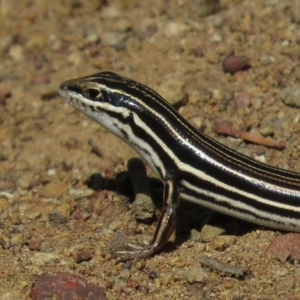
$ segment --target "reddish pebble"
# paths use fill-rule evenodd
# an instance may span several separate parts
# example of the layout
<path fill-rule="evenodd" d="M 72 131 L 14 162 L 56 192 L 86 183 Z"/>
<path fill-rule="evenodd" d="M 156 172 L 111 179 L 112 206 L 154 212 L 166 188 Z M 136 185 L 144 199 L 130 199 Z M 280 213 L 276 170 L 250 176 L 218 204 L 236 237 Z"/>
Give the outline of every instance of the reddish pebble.
<path fill-rule="evenodd" d="M 5 105 L 6 103 L 6 99 L 10 97 L 11 95 L 11 94 L 8 90 L 0 88 L 0 105 Z"/>
<path fill-rule="evenodd" d="M 78 252 L 77 251 L 75 259 L 76 263 L 80 263 L 84 261 L 88 261 L 91 260 L 93 253 L 91 251 L 87 250 L 83 250 Z"/>
<path fill-rule="evenodd" d="M 199 46 L 195 47 L 193 50 L 193 54 L 197 57 L 203 57 L 204 55 L 203 48 Z"/>
<path fill-rule="evenodd" d="M 129 279 L 127 283 L 127 286 L 133 288 L 139 288 L 141 285 L 142 284 L 138 281 L 133 279 Z"/>
<path fill-rule="evenodd" d="M 37 69 L 41 69 L 44 65 L 44 60 L 42 56 L 36 56 L 38 57 L 34 57 L 33 63 L 35 68 Z"/>
<path fill-rule="evenodd" d="M 242 70 L 246 70 L 250 68 L 251 66 L 248 58 L 244 56 L 239 56 L 229 55 L 231 56 L 227 56 L 223 61 L 223 69 L 225 73 L 235 74 L 237 72 Z"/>
<path fill-rule="evenodd" d="M 280 236 L 274 240 L 269 248 L 268 247 L 267 254 L 268 254 L 279 259 L 282 263 L 286 262 L 287 260 L 292 261 L 300 260 L 300 234 L 294 233 L 291 233 Z"/>
<path fill-rule="evenodd" d="M 42 84 L 46 84 L 50 82 L 50 77 L 46 74 L 38 74 L 34 76 L 31 81 L 32 83 L 37 85 Z"/>
<path fill-rule="evenodd" d="M 61 272 L 54 275 L 42 276 L 34 283 L 30 295 L 31 299 L 36 300 L 52 299 L 61 300 L 103 300 L 107 299 L 106 295 L 103 289 L 93 284 L 87 282 L 87 280 L 79 276 L 69 273 Z"/>
<path fill-rule="evenodd" d="M 28 245 L 29 249 L 32 251 L 40 251 L 41 249 L 42 243 L 41 241 L 31 240 Z"/>

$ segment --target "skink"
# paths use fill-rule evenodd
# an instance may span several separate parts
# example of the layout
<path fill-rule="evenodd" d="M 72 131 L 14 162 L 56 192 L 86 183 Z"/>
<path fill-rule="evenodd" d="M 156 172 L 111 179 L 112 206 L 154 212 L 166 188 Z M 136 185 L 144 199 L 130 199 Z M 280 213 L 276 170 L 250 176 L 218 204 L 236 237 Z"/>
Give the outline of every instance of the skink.
<path fill-rule="evenodd" d="M 147 257 L 158 251 L 167 242 L 174 230 L 179 199 L 190 201 L 212 210 L 245 220 L 254 223 L 281 230 L 300 232 L 300 174 L 293 172 L 269 166 L 247 157 L 221 144 L 197 130 L 192 126 L 156 92 L 144 85 L 110 72 L 102 72 L 96 74 L 67 81 L 61 84 L 59 92 L 66 102 L 103 126 L 133 147 L 156 174 L 164 184 L 164 204 L 162 213 L 153 238 L 149 245 L 143 248 L 119 249 L 116 254 L 117 258 L 122 261 L 135 260 Z"/>

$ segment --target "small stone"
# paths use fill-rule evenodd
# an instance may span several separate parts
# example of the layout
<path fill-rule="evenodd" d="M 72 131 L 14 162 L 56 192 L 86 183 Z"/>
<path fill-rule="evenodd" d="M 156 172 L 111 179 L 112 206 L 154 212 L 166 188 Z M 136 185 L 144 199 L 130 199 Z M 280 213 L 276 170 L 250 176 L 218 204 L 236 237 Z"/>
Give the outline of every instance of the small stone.
<path fill-rule="evenodd" d="M 286 262 L 287 260 L 292 261 L 299 261 L 300 259 L 300 234 L 296 233 L 290 233 L 288 234 L 282 235 L 278 237 L 274 240 L 270 246 L 267 251 L 267 255 L 268 254 L 279 259 L 282 263 Z"/>
<path fill-rule="evenodd" d="M 72 300 L 79 299 L 91 299 L 106 300 L 107 298 L 105 293 L 103 289 L 99 287 L 94 284 L 90 283 L 82 277 L 72 274 L 64 272 L 61 272 L 54 275 L 40 276 L 34 284 L 30 293 L 31 300 L 52 299 L 68 299 Z"/>
<path fill-rule="evenodd" d="M 210 245 L 211 249 L 217 250 L 219 251 L 223 251 L 227 248 L 236 243 L 237 239 L 237 237 L 235 236 L 219 236 L 217 237 L 211 241 Z"/>
<path fill-rule="evenodd" d="M 299 24 L 300 22 L 300 8 L 299 4 L 295 5 L 297 4 L 294 4 L 295 7 L 292 7 L 291 11 L 292 17 L 293 22 Z"/>
<path fill-rule="evenodd" d="M 52 222 L 56 224 L 62 224 L 66 223 L 68 219 L 67 218 L 67 217 L 55 212 L 49 214 L 49 221 Z"/>
<path fill-rule="evenodd" d="M 115 46 L 119 44 L 125 38 L 124 34 L 122 34 L 115 32 L 110 32 L 106 31 L 108 32 L 103 32 L 101 36 L 101 40 L 103 45 L 108 46 Z"/>
<path fill-rule="evenodd" d="M 236 98 L 234 99 L 237 110 L 242 110 L 247 108 L 248 106 L 249 108 L 251 96 L 247 91 L 243 90 L 242 90 Z"/>
<path fill-rule="evenodd" d="M 206 58 L 209 63 L 214 64 L 218 64 L 220 59 L 220 58 L 219 54 L 213 51 L 210 51 L 212 52 L 208 52 L 206 55 Z"/>
<path fill-rule="evenodd" d="M 71 215 L 73 208 L 71 204 L 67 202 L 63 202 L 65 203 L 61 203 L 57 208 L 56 206 L 55 212 L 56 212 L 62 215 L 62 216 L 69 217 Z"/>
<path fill-rule="evenodd" d="M 222 16 L 218 15 L 217 14 L 213 20 L 213 25 L 217 28 L 221 28 L 223 26 L 224 20 Z"/>
<path fill-rule="evenodd" d="M 120 272 L 118 276 L 118 278 L 119 278 L 126 281 L 131 277 L 131 272 L 129 270 L 125 269 L 121 271 Z"/>
<path fill-rule="evenodd" d="M 274 127 L 270 126 L 265 126 L 260 129 L 260 133 L 264 136 L 273 136 L 275 132 L 274 131 Z"/>
<path fill-rule="evenodd" d="M 279 0 L 267 0 L 266 3 L 267 6 L 271 6 L 275 7 L 277 5 L 279 5 L 277 4 L 281 1 Z"/>
<path fill-rule="evenodd" d="M 185 277 L 188 282 L 191 283 L 204 283 L 208 282 L 208 276 L 204 269 L 200 267 L 194 266 L 190 267 L 188 267 L 184 268 Z"/>
<path fill-rule="evenodd" d="M 24 300 L 28 299 L 27 295 L 23 292 L 25 291 L 13 290 L 1 290 L 0 295 L 0 300 Z"/>
<path fill-rule="evenodd" d="M 195 56 L 196 57 L 202 57 L 204 56 L 204 52 L 202 47 L 200 46 L 198 46 L 193 49 L 193 53 Z"/>
<path fill-rule="evenodd" d="M 265 54 L 264 54 L 260 56 L 260 62 L 265 66 L 267 66 L 275 62 L 274 56 L 273 58 L 272 56 Z"/>
<path fill-rule="evenodd" d="M 41 250 L 42 242 L 37 240 L 31 240 L 28 244 L 28 248 L 32 251 L 39 251 Z"/>
<path fill-rule="evenodd" d="M 41 191 L 41 195 L 45 197 L 53 198 L 57 198 L 62 196 L 66 194 L 68 190 L 68 186 L 64 183 L 56 179 L 54 179 L 54 180 L 47 184 Z"/>
<path fill-rule="evenodd" d="M 60 258 L 60 256 L 56 253 L 52 252 L 46 253 L 36 252 L 38 253 L 33 253 L 30 258 L 31 262 L 35 265 L 42 266 L 46 264 L 47 263 L 52 262 L 55 260 L 59 260 Z"/>
<path fill-rule="evenodd" d="M 300 87 L 296 87 L 298 86 L 294 87 L 290 87 L 286 88 L 281 91 L 280 96 L 281 99 L 286 105 L 294 107 L 300 108 Z"/>
<path fill-rule="evenodd" d="M 72 64 L 75 66 L 79 66 L 81 64 L 82 60 L 81 52 L 77 51 L 75 52 L 73 52 L 67 56 L 67 60 Z"/>
<path fill-rule="evenodd" d="M 190 233 L 190 239 L 193 241 L 201 241 L 201 233 L 198 231 L 194 229 L 192 229 Z"/>
<path fill-rule="evenodd" d="M 0 87 L 0 105 L 3 105 L 7 103 L 6 99 L 7 100 L 10 96 L 11 98 L 11 92 L 4 87 Z"/>
<path fill-rule="evenodd" d="M 78 252 L 77 252 L 75 256 L 75 261 L 76 263 L 80 263 L 82 262 L 91 260 L 93 255 L 92 251 L 87 250 L 83 250 Z"/>
<path fill-rule="evenodd" d="M 222 228 L 216 227 L 209 225 L 204 225 L 201 231 L 201 233 L 202 241 L 206 242 L 210 242 L 211 241 L 218 236 L 224 233 L 226 231 Z"/>
<path fill-rule="evenodd" d="M 6 36 L 2 36 L 0 40 L 0 53 L 2 57 L 9 49 L 13 43 L 13 35 L 4 35 Z"/>
<path fill-rule="evenodd" d="M 141 283 L 137 280 L 131 278 L 131 280 L 130 278 L 127 282 L 127 286 L 133 288 L 137 289 L 137 288 L 141 286 Z"/>
<path fill-rule="evenodd" d="M 220 7 L 220 5 L 219 0 L 199 0 L 192 2 L 197 5 L 198 9 L 197 10 L 198 15 L 201 17 L 203 17 L 214 13 L 217 12 Z"/>
<path fill-rule="evenodd" d="M 251 67 L 250 62 L 248 58 L 244 56 L 239 56 L 229 55 L 231 56 L 227 56 L 223 61 L 223 69 L 225 73 L 235 74 L 237 72 L 242 70 L 246 70 L 250 68 Z"/>
<path fill-rule="evenodd" d="M 160 279 L 161 284 L 165 286 L 167 286 L 170 280 L 170 277 L 165 275 L 162 275 Z"/>
<path fill-rule="evenodd" d="M 8 54 L 9 56 L 17 62 L 23 61 L 24 59 L 24 50 L 22 46 L 17 44 L 13 44 L 10 48 Z"/>
<path fill-rule="evenodd" d="M 69 191 L 69 195 L 74 199 L 78 199 L 91 196 L 95 192 L 91 189 L 86 189 L 84 190 L 71 188 Z"/>
<path fill-rule="evenodd" d="M 132 209 L 135 215 L 135 218 L 140 221 L 148 221 L 152 219 L 155 214 L 156 210 L 156 208 L 151 198 L 146 195 L 142 194 L 137 194 L 134 202 L 132 205 Z"/>
<path fill-rule="evenodd" d="M 31 173 L 23 173 L 16 181 L 16 185 L 21 188 L 25 190 L 29 190 L 32 186 L 33 178 Z"/>
<path fill-rule="evenodd" d="M 37 85 L 43 84 L 47 84 L 51 81 L 49 75 L 47 74 L 37 74 L 33 76 L 31 80 L 31 83 Z"/>
<path fill-rule="evenodd" d="M 164 29 L 164 34 L 169 38 L 177 36 L 187 31 L 188 30 L 188 26 L 182 23 L 172 21 L 168 23 L 167 24 Z"/>
<path fill-rule="evenodd" d="M 3 198 L 0 198 L 0 213 L 1 213 L 6 210 L 9 206 L 10 205 L 7 199 Z"/>
<path fill-rule="evenodd" d="M 185 90 L 185 82 L 179 78 L 175 78 L 177 77 L 173 75 L 164 79 L 159 87 L 156 89 L 158 93 L 164 97 L 171 105 L 176 105 L 181 102 L 185 99 L 187 98 L 187 94 Z"/>

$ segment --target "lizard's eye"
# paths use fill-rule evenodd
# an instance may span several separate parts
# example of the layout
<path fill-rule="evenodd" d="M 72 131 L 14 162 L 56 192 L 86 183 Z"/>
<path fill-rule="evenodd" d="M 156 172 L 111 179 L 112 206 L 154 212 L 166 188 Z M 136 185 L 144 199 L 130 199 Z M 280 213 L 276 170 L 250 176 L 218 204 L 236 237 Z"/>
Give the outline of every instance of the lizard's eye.
<path fill-rule="evenodd" d="M 94 100 L 100 96 L 101 94 L 100 90 L 94 88 L 90 88 L 86 90 L 85 89 L 84 96 L 87 98 L 91 100 Z"/>

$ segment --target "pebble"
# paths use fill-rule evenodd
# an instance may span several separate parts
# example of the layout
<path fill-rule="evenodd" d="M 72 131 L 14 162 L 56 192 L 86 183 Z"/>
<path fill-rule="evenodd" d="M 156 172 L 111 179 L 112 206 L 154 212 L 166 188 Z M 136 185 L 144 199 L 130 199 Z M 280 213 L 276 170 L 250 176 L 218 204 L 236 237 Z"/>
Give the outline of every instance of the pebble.
<path fill-rule="evenodd" d="M 75 66 L 79 66 L 81 64 L 82 60 L 82 56 L 81 52 L 77 51 L 70 53 L 67 57 L 66 59 L 73 65 Z"/>
<path fill-rule="evenodd" d="M 296 1 L 292 7 L 291 11 L 292 17 L 293 22 L 299 24 L 300 22 L 300 6 Z"/>
<path fill-rule="evenodd" d="M 184 276 L 187 281 L 192 284 L 193 283 L 207 283 L 208 281 L 208 276 L 206 271 L 202 268 L 198 266 L 192 266 L 190 267 L 185 267 L 184 270 Z"/>
<path fill-rule="evenodd" d="M 224 18 L 222 16 L 218 15 L 216 15 L 213 20 L 213 24 L 215 27 L 216 28 L 221 28 L 223 26 L 224 22 Z"/>
<path fill-rule="evenodd" d="M 237 242 L 238 238 L 235 236 L 218 236 L 213 240 L 212 240 L 210 244 L 210 248 L 216 250 L 220 251 L 224 251 L 224 250 Z"/>
<path fill-rule="evenodd" d="M 68 220 L 66 216 L 60 215 L 62 214 L 55 212 L 53 212 L 49 214 L 48 218 L 50 222 L 57 224 L 63 224 L 67 222 Z"/>
<path fill-rule="evenodd" d="M 242 90 L 234 100 L 235 104 L 237 110 L 242 110 L 247 108 L 248 107 L 249 107 L 251 100 L 251 96 L 246 90 Z"/>
<path fill-rule="evenodd" d="M 218 236 L 224 233 L 225 231 L 225 229 L 217 227 L 216 227 L 209 225 L 204 225 L 201 231 L 201 233 L 202 241 L 206 242 L 210 242 L 211 241 Z"/>
<path fill-rule="evenodd" d="M 267 66 L 275 62 L 274 56 L 273 58 L 271 55 L 264 54 L 262 55 L 261 55 L 259 59 L 261 63 L 265 66 Z"/>
<path fill-rule="evenodd" d="M 248 58 L 244 56 L 239 56 L 229 55 L 231 56 L 227 56 L 223 61 L 223 69 L 225 73 L 227 73 L 234 74 L 239 71 L 248 69 L 251 67 L 250 62 Z"/>
<path fill-rule="evenodd" d="M 72 188 L 70 189 L 69 190 L 69 196 L 73 198 L 74 199 L 80 199 L 86 197 L 88 197 L 94 194 L 96 192 L 91 189 L 81 190 Z"/>
<path fill-rule="evenodd" d="M 279 0 L 267 0 L 266 3 L 267 6 L 275 6 L 281 1 Z"/>
<path fill-rule="evenodd" d="M 165 25 L 165 27 L 163 31 L 165 35 L 169 38 L 177 36 L 186 32 L 189 28 L 188 26 L 182 23 L 171 21 Z"/>
<path fill-rule="evenodd" d="M 90 283 L 84 278 L 70 273 L 64 272 L 60 272 L 53 275 L 40 276 L 34 284 L 30 293 L 31 300 L 57 299 L 65 299 L 72 300 L 89 299 L 106 300 L 107 298 L 103 288 L 99 287 L 94 284 Z"/>
<path fill-rule="evenodd" d="M 10 204 L 9 203 L 7 199 L 3 198 L 0 197 L 0 213 L 1 213 L 8 208 Z"/>
<path fill-rule="evenodd" d="M 33 174 L 29 172 L 25 172 L 27 173 L 22 174 L 15 182 L 17 186 L 25 190 L 29 190 L 32 186 L 33 180 Z"/>
<path fill-rule="evenodd" d="M 195 229 L 192 229 L 190 233 L 190 240 L 194 241 L 198 242 L 196 241 L 200 241 L 202 240 L 201 233 Z"/>
<path fill-rule="evenodd" d="M 208 52 L 205 57 L 206 57 L 206 59 L 209 63 L 214 64 L 215 64 L 219 63 L 220 57 L 218 53 L 213 51 L 209 52 Z"/>
<path fill-rule="evenodd" d="M 201 17 L 203 17 L 211 14 L 217 12 L 217 11 L 219 8 L 220 7 L 219 0 L 209 0 L 211 1 L 203 0 L 196 0 L 198 1 L 193 1 L 194 5 L 196 5 L 197 9 L 197 14 Z"/>
<path fill-rule="evenodd" d="M 4 35 L 6 36 L 2 36 L 0 42 L 0 54 L 1 56 L 5 54 L 9 49 L 13 43 L 13 36 L 11 35 Z"/>
<path fill-rule="evenodd" d="M 41 191 L 41 195 L 45 197 L 53 198 L 57 198 L 62 196 L 66 194 L 68 190 L 68 185 L 56 179 L 55 179 L 49 183 L 42 188 Z"/>
<path fill-rule="evenodd" d="M 0 105 L 4 105 L 8 102 L 5 100 L 12 96 L 11 92 L 4 87 L 0 87 Z M 1 158 L 0 160 L 1 162 Z"/>
<path fill-rule="evenodd" d="M 101 41 L 103 45 L 108 46 L 115 46 L 117 45 L 124 40 L 125 36 L 125 35 L 120 33 L 114 32 L 110 32 L 106 31 L 108 32 L 103 32 L 101 35 Z"/>
<path fill-rule="evenodd" d="M 59 260 L 60 258 L 59 254 L 58 254 L 54 252 L 44 253 L 41 252 L 31 253 L 30 259 L 33 264 L 37 266 L 42 266 L 50 262 L 52 262 L 55 260 Z"/>
<path fill-rule="evenodd" d="M 24 300 L 28 299 L 27 295 L 23 292 L 25 291 L 11 290 L 6 290 L 8 289 L 0 291 L 0 300 Z"/>
<path fill-rule="evenodd" d="M 122 270 L 121 270 L 118 275 L 118 278 L 126 281 L 131 277 L 131 271 L 130 271 L 126 269 Z"/>
<path fill-rule="evenodd" d="M 265 136 L 273 136 L 275 132 L 274 129 L 274 127 L 270 126 L 266 125 L 268 126 L 265 126 L 261 128 L 260 127 L 260 132 L 263 136 L 267 137 Z"/>
<path fill-rule="evenodd" d="M 171 105 L 175 105 L 179 103 L 184 100 L 187 96 L 187 94 L 185 90 L 185 82 L 177 77 L 173 74 L 174 75 L 168 77 L 164 79 L 160 85 L 156 89 L 158 93 L 168 101 Z"/>
<path fill-rule="evenodd" d="M 31 80 L 31 83 L 36 85 L 47 84 L 51 82 L 50 78 L 48 74 L 37 74 L 33 76 Z"/>
<path fill-rule="evenodd" d="M 297 87 L 288 87 L 282 90 L 280 94 L 280 97 L 281 99 L 286 105 L 294 107 L 300 108 L 300 87 L 296 86 Z"/>
<path fill-rule="evenodd" d="M 135 196 L 135 200 L 132 205 L 132 210 L 135 214 L 135 218 L 140 221 L 148 221 L 152 219 L 155 214 L 156 210 L 156 208 L 151 198 L 146 195 L 142 194 L 138 194 Z"/>
<path fill-rule="evenodd" d="M 200 46 L 196 46 L 192 51 L 196 58 L 197 57 L 203 57 L 204 55 L 204 51 L 202 47 Z"/>
<path fill-rule="evenodd" d="M 236 266 L 226 263 L 224 263 L 214 258 L 208 257 L 209 256 L 205 256 L 200 258 L 200 263 L 205 266 L 211 269 L 212 270 L 218 271 L 218 272 L 235 276 L 239 277 L 243 277 L 245 273 L 244 269 L 243 269 L 240 267 Z"/>
<path fill-rule="evenodd" d="M 286 262 L 287 260 L 292 261 L 299 261 L 300 259 L 300 234 L 296 233 L 287 233 L 289 234 L 282 235 L 278 237 L 274 240 L 270 246 L 267 251 L 267 255 L 268 254 L 279 259 L 282 263 Z"/>
<path fill-rule="evenodd" d="M 22 46 L 20 45 L 13 44 L 10 48 L 8 52 L 8 54 L 14 61 L 19 62 L 24 60 L 24 50 Z"/>
<path fill-rule="evenodd" d="M 82 250 L 78 252 L 77 252 L 75 256 L 75 261 L 76 263 L 80 263 L 82 262 L 91 260 L 93 256 L 93 252 L 88 250 Z"/>

